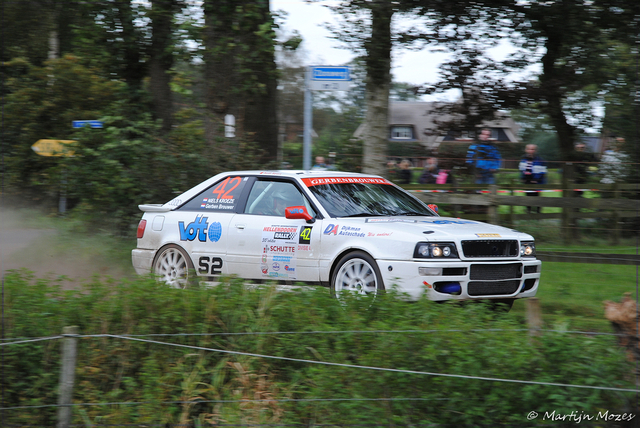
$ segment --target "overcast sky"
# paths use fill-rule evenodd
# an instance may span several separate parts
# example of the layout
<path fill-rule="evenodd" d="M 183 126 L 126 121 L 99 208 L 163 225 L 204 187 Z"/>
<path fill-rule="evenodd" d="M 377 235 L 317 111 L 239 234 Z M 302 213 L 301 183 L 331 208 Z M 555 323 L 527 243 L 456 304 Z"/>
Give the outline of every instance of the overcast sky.
<path fill-rule="evenodd" d="M 301 34 L 304 40 L 302 47 L 308 54 L 308 65 L 343 65 L 350 61 L 354 55 L 348 50 L 337 48 L 343 45 L 331 38 L 329 31 L 323 28 L 322 23 L 333 21 L 333 15 L 329 9 L 322 5 L 338 3 L 334 0 L 329 0 L 313 3 L 308 3 L 302 0 L 270 0 L 272 11 L 283 10 L 288 13 L 283 30 L 290 33 L 296 30 Z M 443 53 L 432 53 L 428 51 L 412 52 L 406 50 L 393 52 L 392 71 L 395 81 L 404 82 L 420 85 L 428 82 L 433 83 L 437 78 L 437 67 L 444 57 Z"/>

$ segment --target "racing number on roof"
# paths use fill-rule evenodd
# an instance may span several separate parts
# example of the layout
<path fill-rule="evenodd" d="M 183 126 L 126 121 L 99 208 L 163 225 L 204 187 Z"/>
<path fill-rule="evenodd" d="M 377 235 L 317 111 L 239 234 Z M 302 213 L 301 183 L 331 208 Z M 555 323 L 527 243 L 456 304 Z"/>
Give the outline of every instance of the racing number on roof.
<path fill-rule="evenodd" d="M 224 180 L 213 189 L 212 192 L 215 195 L 217 195 L 217 199 L 234 199 L 232 192 L 237 188 L 241 181 L 240 177 L 228 177 Z M 228 190 L 227 187 L 229 184 L 230 188 Z"/>

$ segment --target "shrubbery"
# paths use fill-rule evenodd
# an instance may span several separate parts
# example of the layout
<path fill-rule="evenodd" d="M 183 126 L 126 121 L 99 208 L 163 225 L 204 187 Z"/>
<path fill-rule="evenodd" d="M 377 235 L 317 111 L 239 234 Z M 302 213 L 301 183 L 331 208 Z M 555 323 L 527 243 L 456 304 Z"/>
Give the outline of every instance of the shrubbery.
<path fill-rule="evenodd" d="M 534 338 L 511 318 L 480 304 L 438 304 L 425 300 L 412 303 L 398 299 L 393 290 L 369 308 L 367 300 L 349 299 L 341 305 L 324 288 L 278 291 L 272 286 L 248 287 L 238 280 L 223 280 L 219 286 L 180 290 L 163 287 L 148 277 L 133 282 L 93 280 L 80 291 L 62 291 L 61 283 L 35 279 L 20 271 L 5 277 L 5 336 L 9 338 L 58 336 L 64 326 L 77 325 L 81 335 L 132 335 L 137 339 L 191 346 L 187 348 L 111 337 L 80 338 L 74 395 L 74 403 L 130 403 L 96 406 L 82 405 L 73 408 L 74 423 L 143 424 L 187 424 L 200 427 L 209 423 L 244 424 L 332 424 L 405 425 L 435 423 L 444 426 L 512 425 L 526 426 L 529 411 L 567 413 L 573 412 L 625 411 L 636 394 L 605 390 L 473 379 L 478 377 L 617 388 L 632 388 L 631 368 L 611 337 L 548 332 Z M 60 359 L 57 339 L 4 346 L 3 385 L 5 407 L 55 405 Z M 55 425 L 55 407 L 5 410 L 6 424 L 42 426 Z M 334 365 L 309 363 L 300 360 L 327 362 Z M 397 371 L 373 370 L 386 367 Z"/>

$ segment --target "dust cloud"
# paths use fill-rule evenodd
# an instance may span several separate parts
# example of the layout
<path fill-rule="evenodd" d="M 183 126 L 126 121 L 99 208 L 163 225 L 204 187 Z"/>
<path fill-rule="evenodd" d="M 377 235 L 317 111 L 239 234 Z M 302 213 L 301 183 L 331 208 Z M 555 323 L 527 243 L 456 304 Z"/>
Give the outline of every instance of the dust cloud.
<path fill-rule="evenodd" d="M 134 276 L 133 269 L 125 265 L 121 259 L 114 263 L 114 256 L 103 253 L 108 250 L 98 237 L 93 237 L 85 234 L 56 229 L 44 214 L 31 210 L 14 210 L 5 208 L 0 210 L 0 274 L 5 275 L 9 270 L 24 269 L 32 272 L 36 278 L 60 279 L 63 275 L 65 287 L 75 287 L 95 276 L 118 278 Z"/>

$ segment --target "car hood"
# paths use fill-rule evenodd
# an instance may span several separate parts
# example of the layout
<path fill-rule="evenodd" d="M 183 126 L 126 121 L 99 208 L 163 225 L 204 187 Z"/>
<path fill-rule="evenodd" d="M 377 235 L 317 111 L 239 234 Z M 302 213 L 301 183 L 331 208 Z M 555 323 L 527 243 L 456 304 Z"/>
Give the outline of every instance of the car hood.
<path fill-rule="evenodd" d="M 372 217 L 336 219 L 342 224 L 360 229 L 365 233 L 369 230 L 375 230 L 376 234 L 387 232 L 388 233 L 405 233 L 413 235 L 419 234 L 428 240 L 447 238 L 474 239 L 480 238 L 501 239 L 533 240 L 531 235 L 508 228 L 477 221 L 450 217 L 437 217 L 423 216 L 417 217 L 398 216 L 396 217 Z M 343 230 L 348 231 L 343 225 Z"/>

